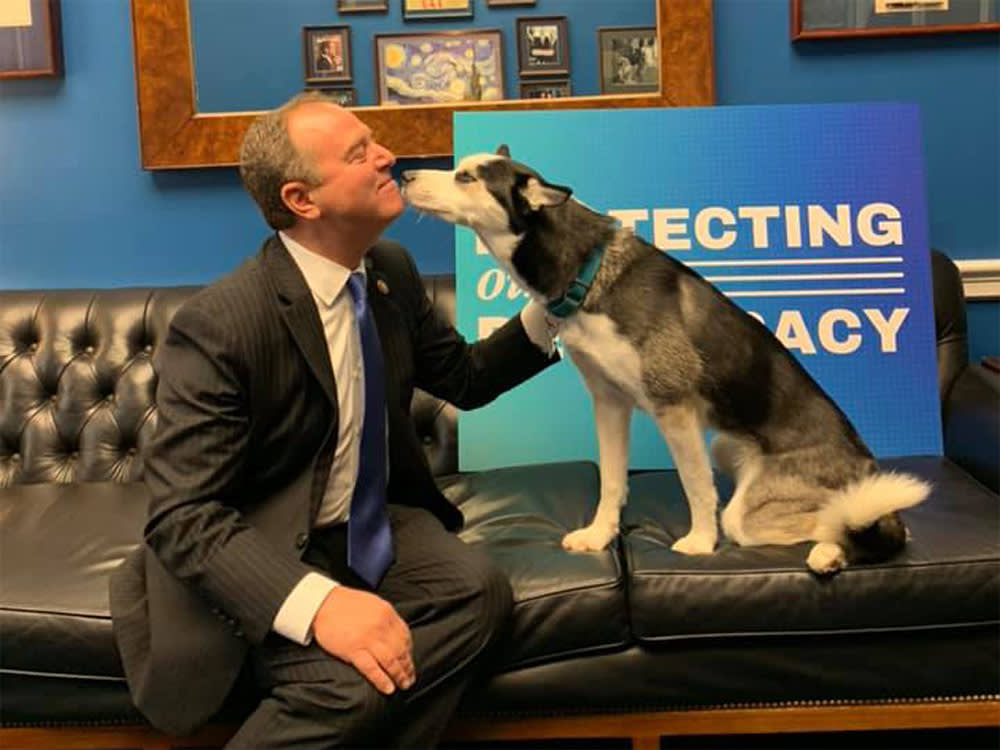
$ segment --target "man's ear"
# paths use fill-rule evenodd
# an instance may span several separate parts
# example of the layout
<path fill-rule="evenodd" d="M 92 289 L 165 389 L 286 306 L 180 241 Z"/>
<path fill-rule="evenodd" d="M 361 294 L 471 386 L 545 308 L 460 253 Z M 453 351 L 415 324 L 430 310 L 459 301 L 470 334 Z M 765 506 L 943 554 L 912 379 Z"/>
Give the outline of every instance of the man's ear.
<path fill-rule="evenodd" d="M 507 144 L 502 144 L 497 148 L 496 154 L 503 157 L 510 158 L 510 152 Z"/>
<path fill-rule="evenodd" d="M 527 202 L 532 211 L 536 211 L 544 207 L 551 207 L 561 205 L 567 201 L 573 192 L 570 188 L 548 184 L 535 177 L 529 177 L 527 181 L 520 189 L 521 195 Z"/>
<path fill-rule="evenodd" d="M 283 184 L 280 190 L 280 196 L 287 209 L 300 218 L 315 219 L 319 214 L 319 209 L 313 201 L 309 194 L 309 188 L 305 183 L 298 181 L 291 181 Z"/>

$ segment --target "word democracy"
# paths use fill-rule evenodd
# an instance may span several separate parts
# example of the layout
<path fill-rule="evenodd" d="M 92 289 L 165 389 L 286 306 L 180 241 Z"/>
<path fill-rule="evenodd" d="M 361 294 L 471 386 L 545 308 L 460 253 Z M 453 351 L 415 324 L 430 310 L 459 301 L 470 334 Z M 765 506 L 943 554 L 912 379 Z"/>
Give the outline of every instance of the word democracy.
<path fill-rule="evenodd" d="M 653 243 L 663 251 L 680 251 L 692 249 L 692 234 L 698 246 L 707 250 L 726 250 L 738 242 L 756 249 L 768 249 L 776 242 L 776 234 L 783 234 L 784 246 L 790 248 L 810 247 L 818 248 L 830 243 L 843 247 L 852 247 L 857 240 L 869 246 L 878 247 L 903 244 L 902 214 L 892 203 L 872 202 L 853 210 L 851 204 L 837 203 L 832 213 L 820 205 L 761 205 L 739 206 L 733 210 L 720 206 L 708 206 L 694 212 L 687 208 L 652 208 Z M 650 209 L 615 209 L 607 212 L 624 226 L 638 233 L 638 224 L 650 221 Z"/>
<path fill-rule="evenodd" d="M 821 352 L 836 355 L 854 354 L 868 341 L 874 340 L 873 347 L 883 354 L 893 354 L 899 352 L 899 336 L 904 323 L 908 317 L 911 308 L 893 308 L 887 313 L 877 308 L 864 308 L 861 313 L 845 308 L 835 308 L 819 312 L 790 309 L 780 311 L 770 321 L 758 312 L 748 311 L 750 315 L 769 328 L 787 349 L 805 355 L 815 355 Z M 482 340 L 508 321 L 507 316 L 479 316 L 477 320 L 477 337 Z"/>

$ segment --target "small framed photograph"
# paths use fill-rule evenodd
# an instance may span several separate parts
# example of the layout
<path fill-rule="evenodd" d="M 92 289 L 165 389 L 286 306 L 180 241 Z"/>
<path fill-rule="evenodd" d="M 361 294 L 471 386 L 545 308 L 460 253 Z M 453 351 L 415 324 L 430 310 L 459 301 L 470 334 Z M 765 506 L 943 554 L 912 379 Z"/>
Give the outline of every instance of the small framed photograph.
<path fill-rule="evenodd" d="M 521 76 L 535 76 L 570 75 L 569 54 L 568 23 L 565 15 L 555 17 L 534 17 L 517 19 L 518 52 L 519 72 Z"/>
<path fill-rule="evenodd" d="M 570 79 L 559 79 L 561 80 L 541 81 L 525 81 L 520 83 L 520 98 L 525 99 L 546 99 L 563 98 L 571 96 Z"/>
<path fill-rule="evenodd" d="M 487 6 L 490 7 L 517 6 L 531 6 L 535 5 L 536 0 L 487 0 Z"/>
<path fill-rule="evenodd" d="M 621 94 L 655 92 L 659 91 L 659 58 L 656 27 L 611 27 L 598 29 L 598 38 L 600 77 L 600 90 L 602 94 Z"/>
<path fill-rule="evenodd" d="M 418 34 L 375 34 L 376 88 L 379 105 L 401 105 L 474 101 L 496 101 L 504 99 L 504 79 L 502 37 L 499 29 L 434 32 Z"/>
<path fill-rule="evenodd" d="M 343 13 L 384 12 L 388 11 L 388 0 L 337 0 L 337 8 L 338 12 Z"/>
<path fill-rule="evenodd" d="M 472 0 L 403 0 L 403 20 L 437 19 L 442 18 L 471 17 L 473 13 Z"/>
<path fill-rule="evenodd" d="M 309 86 L 307 90 L 313 90 L 318 91 L 330 98 L 343 107 L 351 107 L 356 106 L 356 89 L 351 87 L 347 88 L 318 86 Z"/>
<path fill-rule="evenodd" d="M 305 80 L 309 83 L 352 83 L 352 74 L 350 36 L 350 26 L 303 26 L 303 41 Z"/>

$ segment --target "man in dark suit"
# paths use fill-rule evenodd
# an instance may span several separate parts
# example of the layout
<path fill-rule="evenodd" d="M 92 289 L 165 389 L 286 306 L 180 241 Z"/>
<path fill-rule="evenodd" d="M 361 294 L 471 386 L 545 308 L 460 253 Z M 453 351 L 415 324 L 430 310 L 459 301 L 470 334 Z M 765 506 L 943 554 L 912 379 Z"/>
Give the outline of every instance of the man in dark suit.
<path fill-rule="evenodd" d="M 317 55 L 315 64 L 317 72 L 343 72 L 343 60 L 339 45 L 335 47 L 334 40 L 327 39 L 319 42 Z"/>
<path fill-rule="evenodd" d="M 408 413 L 414 386 L 468 409 L 486 403 L 554 362 L 541 308 L 532 303 L 485 340 L 469 346 L 432 308 L 412 260 L 401 247 L 378 236 L 405 208 L 389 170 L 396 160 L 354 115 L 311 92 L 256 120 L 247 133 L 241 156 L 242 180 L 276 234 L 238 271 L 199 292 L 177 312 L 158 354 L 157 428 L 146 458 L 146 480 L 152 495 L 144 543 L 111 578 L 111 605 L 117 643 L 134 701 L 155 726 L 176 734 L 192 730 L 216 713 L 243 667 L 248 667 L 263 699 L 232 740 L 230 748 L 435 745 L 467 684 L 487 664 L 509 617 L 512 599 L 508 582 L 480 549 L 468 546 L 451 533 L 462 524 L 461 514 L 437 491 Z"/>

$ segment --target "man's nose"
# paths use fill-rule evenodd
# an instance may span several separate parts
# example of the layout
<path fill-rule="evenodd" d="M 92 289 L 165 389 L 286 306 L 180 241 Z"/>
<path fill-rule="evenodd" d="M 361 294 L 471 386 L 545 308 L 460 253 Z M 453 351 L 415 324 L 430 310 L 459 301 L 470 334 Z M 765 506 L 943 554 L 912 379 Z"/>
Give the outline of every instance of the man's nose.
<path fill-rule="evenodd" d="M 396 163 L 396 156 L 388 149 L 380 144 L 376 144 L 379 150 L 379 155 L 380 161 L 386 162 L 386 165 L 390 167 Z"/>

